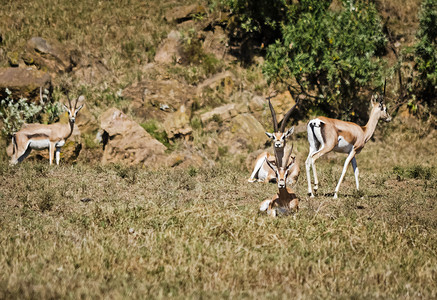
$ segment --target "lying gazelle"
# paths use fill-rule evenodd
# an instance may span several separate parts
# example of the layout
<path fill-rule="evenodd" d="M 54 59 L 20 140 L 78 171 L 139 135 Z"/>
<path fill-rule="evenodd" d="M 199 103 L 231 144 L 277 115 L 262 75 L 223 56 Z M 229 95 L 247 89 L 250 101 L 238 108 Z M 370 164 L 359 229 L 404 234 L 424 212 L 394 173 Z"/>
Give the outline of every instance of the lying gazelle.
<path fill-rule="evenodd" d="M 295 161 L 291 161 L 287 159 L 282 160 L 283 164 L 278 167 L 277 165 L 273 163 L 268 160 L 266 162 L 272 170 L 274 170 L 279 190 L 271 199 L 267 199 L 262 202 L 260 206 L 260 211 L 266 211 L 267 209 L 267 214 L 273 217 L 275 217 L 278 213 L 285 214 L 298 211 L 299 200 L 294 192 L 291 188 L 287 187 L 288 177 L 292 175 L 292 171 Z M 289 152 L 285 155 L 289 158 L 291 153 L 292 147 Z"/>
<path fill-rule="evenodd" d="M 326 153 L 332 151 L 344 153 L 348 153 L 339 181 L 335 189 L 334 196 L 335 200 L 338 196 L 338 192 L 342 181 L 345 175 L 348 166 L 351 161 L 353 167 L 357 190 L 359 190 L 359 182 L 358 178 L 359 172 L 356 161 L 355 155 L 361 152 L 366 143 L 370 140 L 376 128 L 379 119 L 389 122 L 391 118 L 387 111 L 387 109 L 383 102 L 383 97 L 376 95 L 371 98 L 372 109 L 369 118 L 368 123 L 363 127 L 351 122 L 347 122 L 335 119 L 324 117 L 319 117 L 310 121 L 307 126 L 308 140 L 310 145 L 308 157 L 306 161 L 306 172 L 308 183 L 308 194 L 312 197 L 314 197 L 311 184 L 310 169 L 312 166 L 314 178 L 314 190 L 317 191 L 318 187 L 318 179 L 315 165 L 315 161 Z"/>
<path fill-rule="evenodd" d="M 49 149 L 49 163 L 52 164 L 54 155 L 56 155 L 56 164 L 59 165 L 60 157 L 60 150 L 72 133 L 74 128 L 75 119 L 77 114 L 84 104 L 83 104 L 76 108 L 77 104 L 84 101 L 84 95 L 77 98 L 73 107 L 67 94 L 67 98 L 69 103 L 69 108 L 63 104 L 64 108 L 68 111 L 69 117 L 69 124 L 56 123 L 47 125 L 43 124 L 30 124 L 26 125 L 19 131 L 14 134 L 12 138 L 13 154 L 10 163 L 12 164 L 16 164 L 23 161 L 30 153 L 32 149 L 37 150 Z M 40 97 L 42 97 L 41 92 L 40 93 Z"/>
<path fill-rule="evenodd" d="M 248 181 L 251 182 L 269 182 L 275 180 L 276 178 L 275 172 L 271 169 L 267 163 L 267 160 L 271 162 L 275 162 L 276 158 L 274 157 L 278 157 L 278 164 L 281 165 L 284 157 L 284 149 L 286 145 L 286 140 L 294 131 L 294 127 L 292 127 L 285 132 L 285 127 L 288 120 L 298 103 L 295 104 L 285 115 L 279 128 L 275 112 L 270 100 L 270 97 L 267 97 L 273 121 L 274 132 L 272 133 L 266 132 L 266 135 L 273 140 L 275 156 L 267 152 L 263 152 L 257 157 L 253 171 Z M 292 173 L 296 176 L 289 176 L 290 184 L 297 182 L 300 171 L 299 166 L 296 162 Z"/>

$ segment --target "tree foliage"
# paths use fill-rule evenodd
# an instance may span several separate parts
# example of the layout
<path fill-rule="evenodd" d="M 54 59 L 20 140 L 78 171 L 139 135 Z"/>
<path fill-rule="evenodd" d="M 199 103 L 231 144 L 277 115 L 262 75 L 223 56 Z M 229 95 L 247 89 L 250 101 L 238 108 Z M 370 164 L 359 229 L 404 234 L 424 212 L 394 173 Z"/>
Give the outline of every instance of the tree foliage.
<path fill-rule="evenodd" d="M 283 83 L 293 86 L 297 86 L 296 92 L 306 95 L 312 105 L 323 112 L 339 117 L 352 118 L 355 113 L 360 111 L 359 107 L 369 100 L 359 100 L 359 93 L 366 89 L 374 89 L 382 86 L 383 61 L 377 57 L 385 51 L 386 38 L 383 33 L 379 16 L 373 4 L 359 1 L 353 5 L 350 1 L 343 1 L 343 8 L 337 12 L 330 10 L 324 1 L 309 1 L 300 1 L 299 8 L 295 10 L 295 15 L 288 22 L 284 22 L 281 29 L 282 37 L 269 47 L 264 68 L 264 73 L 270 83 Z"/>
<path fill-rule="evenodd" d="M 435 101 L 437 97 L 437 0 L 424 0 L 422 4 L 420 15 L 420 25 L 416 36 L 418 40 L 414 48 L 414 54 L 415 68 L 418 73 L 418 78 L 416 88 L 416 92 L 420 98 L 429 104 L 435 106 Z"/>

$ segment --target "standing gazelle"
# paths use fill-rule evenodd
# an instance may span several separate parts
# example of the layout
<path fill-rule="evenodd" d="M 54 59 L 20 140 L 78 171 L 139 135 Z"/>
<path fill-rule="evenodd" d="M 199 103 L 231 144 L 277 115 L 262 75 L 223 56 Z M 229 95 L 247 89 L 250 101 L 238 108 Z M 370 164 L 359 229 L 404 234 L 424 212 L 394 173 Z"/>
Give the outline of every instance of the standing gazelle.
<path fill-rule="evenodd" d="M 49 163 L 52 164 L 54 155 L 56 158 L 56 164 L 59 165 L 60 155 L 60 150 L 72 133 L 74 128 L 75 119 L 77 114 L 84 104 L 83 104 L 76 108 L 77 104 L 84 101 L 84 95 L 77 98 L 73 107 L 67 94 L 67 98 L 69 103 L 69 108 L 63 104 L 64 108 L 68 111 L 69 117 L 69 124 L 56 123 L 47 125 L 43 124 L 30 124 L 26 125 L 19 131 L 14 134 L 12 138 L 13 154 L 10 163 L 12 164 L 16 164 L 24 160 L 28 156 L 32 149 L 37 150 L 49 149 Z"/>
<path fill-rule="evenodd" d="M 269 107 L 271 112 L 273 123 L 274 131 L 273 133 L 265 132 L 268 137 L 273 140 L 275 156 L 267 152 L 262 152 L 257 158 L 255 164 L 254 169 L 248 181 L 251 182 L 259 181 L 262 182 L 270 182 L 276 178 L 275 173 L 269 166 L 266 161 L 274 162 L 277 158 L 278 165 L 282 165 L 282 161 L 284 158 L 284 149 L 286 145 L 286 139 L 291 136 L 294 131 L 294 127 L 292 127 L 285 132 L 285 127 L 288 120 L 298 103 L 295 104 L 285 115 L 281 123 L 281 126 L 279 127 L 275 112 L 269 97 L 268 99 Z M 294 164 L 295 172 L 292 173 L 297 175 L 289 178 L 293 183 L 296 182 L 300 171 L 298 163 Z"/>
<path fill-rule="evenodd" d="M 285 214 L 298 211 L 299 200 L 294 192 L 291 188 L 287 187 L 288 177 L 292 175 L 293 171 L 293 167 L 297 162 L 294 160 L 289 160 L 292 149 L 292 146 L 289 152 L 284 156 L 288 158 L 283 160 L 281 165 L 277 165 L 273 163 L 268 160 L 266 162 L 275 174 L 278 187 L 278 193 L 274 195 L 271 199 L 267 199 L 262 202 L 260 206 L 260 211 L 266 211 L 267 209 L 267 214 L 273 217 L 277 216 L 277 212 Z M 278 158 L 276 155 L 276 161 Z"/>
<path fill-rule="evenodd" d="M 306 172 L 308 183 L 308 194 L 312 197 L 314 197 L 311 184 L 310 168 L 313 167 L 314 183 L 314 190 L 317 191 L 318 187 L 318 181 L 315 162 L 318 158 L 331 151 L 339 152 L 348 154 L 338 183 L 335 189 L 334 199 L 338 198 L 338 192 L 342 181 L 345 175 L 349 163 L 352 163 L 354 171 L 357 190 L 359 190 L 359 182 L 358 177 L 359 173 L 355 157 L 356 154 L 360 153 L 364 146 L 372 136 L 376 128 L 379 119 L 389 122 L 391 118 L 381 96 L 376 95 L 371 98 L 372 107 L 369 118 L 368 123 L 363 127 L 353 123 L 325 117 L 319 117 L 310 121 L 307 126 L 308 140 L 310 145 L 308 157 L 306 161 Z"/>

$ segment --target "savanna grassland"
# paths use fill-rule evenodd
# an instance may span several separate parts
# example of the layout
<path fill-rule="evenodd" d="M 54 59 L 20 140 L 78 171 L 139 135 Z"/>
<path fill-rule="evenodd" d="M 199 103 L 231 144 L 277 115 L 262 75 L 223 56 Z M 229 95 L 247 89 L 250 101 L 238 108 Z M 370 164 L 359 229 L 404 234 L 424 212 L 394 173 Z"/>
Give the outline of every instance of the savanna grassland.
<path fill-rule="evenodd" d="M 107 299 L 180 298 L 319 299 L 437 299 L 437 173 L 435 115 L 424 109 L 420 121 L 411 115 L 416 102 L 404 103 L 404 116 L 398 113 L 389 124 L 379 123 L 374 137 L 357 157 L 360 174 L 360 191 L 356 191 L 352 169 L 348 170 L 337 200 L 332 199 L 334 188 L 340 176 L 345 156 L 340 154 L 328 154 L 317 162 L 320 185 L 317 197 L 308 198 L 304 162 L 309 151 L 305 132 L 291 137 L 302 172 L 294 189 L 301 201 L 298 214 L 271 218 L 259 212 L 259 203 L 277 192 L 276 184 L 249 183 L 246 158 L 253 149 L 244 149 L 236 155 L 230 154 L 225 147 L 218 148 L 219 158 L 211 158 L 215 167 L 195 167 L 152 170 L 145 165 L 129 166 L 120 164 L 100 165 L 101 148 L 90 134 L 76 163 L 61 161 L 61 166 L 49 166 L 46 160 L 29 159 L 17 166 L 10 166 L 4 149 L 10 140 L 2 137 L 0 143 L 0 299 Z M 33 35 L 55 40 L 81 54 L 85 61 L 100 61 L 109 71 L 91 83 L 73 74 L 57 74 L 53 78 L 55 100 L 62 100 L 61 85 L 68 86 L 73 94 L 85 94 L 88 108 L 96 118 L 110 106 L 138 115 L 128 109 L 129 100 L 116 95 L 125 88 L 142 80 L 175 79 L 193 87 L 216 73 L 229 70 L 236 76 L 235 90 L 266 96 L 269 87 L 262 73 L 263 56 L 246 66 L 236 56 L 232 61 L 206 60 L 209 56 L 193 51 L 197 62 L 150 67 L 161 42 L 173 30 L 181 31 L 184 46 L 193 45 L 198 31 L 164 21 L 164 13 L 181 5 L 198 4 L 196 0 L 164 0 L 82 1 L 52 0 L 42 1 L 3 0 L 0 15 L 0 67 L 8 66 L 11 55 L 24 56 L 27 42 Z M 396 40 L 402 42 L 401 47 L 413 45 L 418 25 L 419 0 L 409 0 L 402 5 L 395 0 L 374 1 Z M 208 12 L 189 21 L 202 22 L 209 19 L 213 25 L 224 23 L 218 1 L 210 0 L 205 3 Z M 193 128 L 192 146 L 202 149 L 208 138 L 218 134 L 205 131 L 200 123 Z M 395 106 L 399 88 L 393 71 L 387 86 L 387 97 L 390 110 Z M 205 99 L 216 106 L 236 102 L 239 94 L 230 99 L 219 89 L 217 99 Z M 271 130 L 270 112 L 259 117 L 266 130 Z M 177 151 L 182 141 L 174 140 L 169 151 Z M 308 119 L 310 113 L 295 122 L 303 125 Z M 205 108 L 193 106 L 193 113 Z"/>
<path fill-rule="evenodd" d="M 354 179 L 350 168 L 342 187 L 338 201 L 332 199 L 332 192 L 340 174 L 344 156 L 335 153 L 319 161 L 318 168 L 321 184 L 318 197 L 311 199 L 306 196 L 306 179 L 303 171 L 295 188 L 300 198 L 300 211 L 295 215 L 273 219 L 258 212 L 259 203 L 276 192 L 276 184 L 247 183 L 248 173 L 242 164 L 234 161 L 223 162 L 214 168 L 198 168 L 152 171 L 138 167 L 89 165 L 82 163 L 49 167 L 47 163 L 27 161 L 16 167 L 10 167 L 4 159 L 0 165 L 0 200 L 3 208 L 0 213 L 0 298 L 236 298 L 350 298 L 431 299 L 437 297 L 437 234 L 435 133 L 428 134 L 419 127 L 412 128 L 395 120 L 391 125 L 380 124 L 378 133 L 358 157 L 362 191 L 354 191 Z M 294 137 L 294 146 L 303 169 L 307 143 L 304 136 Z"/>

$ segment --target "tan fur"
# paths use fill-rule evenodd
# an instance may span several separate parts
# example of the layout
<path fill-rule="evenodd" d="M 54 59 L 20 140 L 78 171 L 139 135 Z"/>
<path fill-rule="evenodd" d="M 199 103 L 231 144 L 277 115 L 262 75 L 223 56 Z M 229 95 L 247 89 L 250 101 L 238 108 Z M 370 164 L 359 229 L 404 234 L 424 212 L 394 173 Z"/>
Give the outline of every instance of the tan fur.
<path fill-rule="evenodd" d="M 308 193 L 313 197 L 314 195 L 312 191 L 309 168 L 313 167 L 314 181 L 314 189 L 317 190 L 318 186 L 318 180 L 315 165 L 316 160 L 325 154 L 332 151 L 338 152 L 349 153 L 343 168 L 343 171 L 334 193 L 334 198 L 337 198 L 337 194 L 341 183 L 344 177 L 348 164 L 352 162 L 354 169 L 357 188 L 359 188 L 358 177 L 358 169 L 356 164 L 355 155 L 361 152 L 367 142 L 371 137 L 375 131 L 378 120 L 382 119 L 388 122 L 392 119 L 388 114 L 385 105 L 381 102 L 374 101 L 372 96 L 372 108 L 368 123 L 362 127 L 354 123 L 323 117 L 319 117 L 308 122 L 308 136 L 309 142 L 312 139 L 321 143 L 318 149 L 312 149 L 310 142 L 310 151 L 306 163 L 306 168 L 308 184 Z M 321 134 L 322 140 L 319 140 Z M 341 147 L 340 142 L 342 143 L 343 147 Z"/>
<path fill-rule="evenodd" d="M 84 100 L 83 95 L 76 100 L 76 104 L 73 108 L 70 102 L 70 108 L 66 107 L 69 114 L 69 123 L 67 124 L 56 123 L 47 125 L 43 124 L 27 124 L 19 131 L 14 134 L 12 139 L 13 149 L 13 153 L 11 159 L 10 164 L 16 164 L 25 159 L 32 149 L 49 149 L 49 164 L 51 165 L 56 153 L 56 163 L 59 164 L 60 149 L 71 135 L 73 131 L 76 115 L 83 105 L 76 109 L 77 102 L 81 99 Z"/>

